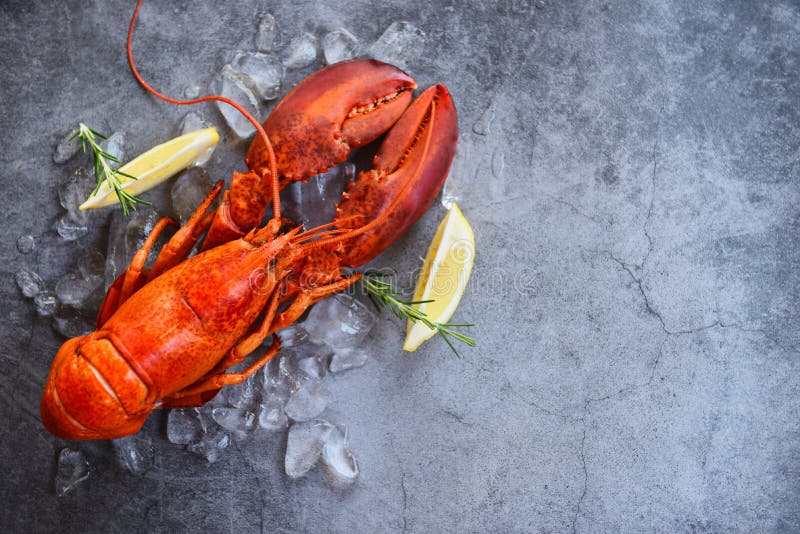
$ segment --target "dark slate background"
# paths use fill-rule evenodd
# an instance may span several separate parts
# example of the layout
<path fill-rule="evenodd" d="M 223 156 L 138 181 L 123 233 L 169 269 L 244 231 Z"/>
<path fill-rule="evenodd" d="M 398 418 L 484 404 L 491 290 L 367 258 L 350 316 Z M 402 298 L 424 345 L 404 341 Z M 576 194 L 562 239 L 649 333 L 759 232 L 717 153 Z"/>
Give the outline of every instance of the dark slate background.
<path fill-rule="evenodd" d="M 410 355 L 400 351 L 403 325 L 385 316 L 367 341 L 375 357 L 366 367 L 334 377 L 335 404 L 328 416 L 347 424 L 363 476 L 353 488 L 335 489 L 317 473 L 295 482 L 281 473 L 286 434 L 265 434 L 237 446 L 212 465 L 163 441 L 163 414 L 152 416 L 146 430 L 158 437 L 156 467 L 140 478 L 117 468 L 108 442 L 77 444 L 93 466 L 91 477 L 67 497 L 56 498 L 52 484 L 57 451 L 66 444 L 42 430 L 37 404 L 49 363 L 63 339 L 39 319 L 12 279 L 19 267 L 38 269 L 50 283 L 74 267 L 81 251 L 104 242 L 103 214 L 92 234 L 51 254 L 20 255 L 13 244 L 23 232 L 50 241 L 59 214 L 55 185 L 72 167 L 52 164 L 52 149 L 61 134 L 80 120 L 108 131 L 125 130 L 131 156 L 169 137 L 186 110 L 154 100 L 138 87 L 125 65 L 124 42 L 132 1 L 0 2 L 1 161 L 0 290 L 3 314 L 0 356 L 0 525 L 11 531 L 419 532 L 800 531 L 800 337 L 797 233 L 800 229 L 800 128 L 800 9 L 795 2 L 665 2 L 451 1 L 147 2 L 141 13 L 136 53 L 144 76 L 169 95 L 208 81 L 221 66 L 222 50 L 252 49 L 259 9 L 275 13 L 281 44 L 303 29 L 318 34 L 342 26 L 369 44 L 394 20 L 410 20 L 427 31 L 427 48 L 411 70 L 422 86 L 442 80 L 452 92 L 460 112 L 461 153 L 454 171 L 467 186 L 461 206 L 474 228 L 478 244 L 474 279 L 455 318 L 474 322 L 479 345 L 457 362 L 439 340 Z M 444 212 L 438 204 L 377 263 L 411 273 Z M 217 179 L 243 168 L 244 144 L 227 141 L 208 167 Z M 478 135 L 471 127 L 491 105 L 496 113 L 489 135 Z M 219 124 L 221 116 L 206 107 L 205 113 Z M 290 84 L 310 70 L 290 74 Z"/>

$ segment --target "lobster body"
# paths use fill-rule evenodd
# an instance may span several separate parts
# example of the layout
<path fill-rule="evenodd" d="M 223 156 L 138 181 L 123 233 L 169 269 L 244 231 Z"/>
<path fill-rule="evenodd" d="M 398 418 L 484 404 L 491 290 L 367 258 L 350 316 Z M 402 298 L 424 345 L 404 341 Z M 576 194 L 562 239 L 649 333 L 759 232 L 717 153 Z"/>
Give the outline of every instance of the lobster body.
<path fill-rule="evenodd" d="M 281 275 L 274 269 L 281 269 L 292 255 L 284 253 L 289 239 L 283 236 L 266 244 L 255 245 L 244 239 L 235 240 L 188 259 L 146 285 L 123 304 L 103 327 L 89 335 L 69 340 L 59 350 L 45 388 L 41 410 L 43 422 L 52 433 L 68 439 L 111 439 L 129 434 L 138 430 L 154 407 L 207 376 L 251 328 L 273 294 Z M 265 265 L 272 263 L 272 272 L 265 271 Z"/>

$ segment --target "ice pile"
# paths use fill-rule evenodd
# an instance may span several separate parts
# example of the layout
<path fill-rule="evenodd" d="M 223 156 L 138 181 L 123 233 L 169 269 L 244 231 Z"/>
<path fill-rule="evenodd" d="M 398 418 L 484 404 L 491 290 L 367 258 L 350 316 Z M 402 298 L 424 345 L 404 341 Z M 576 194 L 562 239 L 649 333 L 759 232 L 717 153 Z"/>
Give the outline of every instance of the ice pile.
<path fill-rule="evenodd" d="M 55 483 L 56 492 L 59 497 L 63 497 L 70 492 L 82 482 L 88 478 L 89 474 L 89 465 L 84 456 L 80 451 L 64 448 L 59 453 Z"/>
<path fill-rule="evenodd" d="M 286 473 L 293 477 L 303 476 L 321 457 L 328 473 L 337 482 L 352 482 L 359 473 L 353 453 L 347 448 L 346 429 L 318 419 L 333 401 L 333 395 L 325 380 L 329 371 L 338 372 L 363 365 L 367 358 L 360 346 L 376 321 L 375 315 L 362 303 L 340 293 L 313 306 L 305 322 L 288 327 L 278 333 L 282 343 L 282 350 L 268 365 L 240 384 L 223 388 L 213 400 L 201 408 L 175 409 L 168 414 L 167 435 L 170 442 L 180 445 L 212 462 L 216 461 L 233 440 L 240 441 L 257 431 L 282 431 L 291 425 L 286 458 Z"/>
<path fill-rule="evenodd" d="M 91 319 L 102 301 L 103 293 L 103 280 L 104 258 L 99 252 L 89 250 L 80 259 L 78 272 L 65 274 L 55 283 L 55 291 L 49 290 L 43 280 L 36 272 L 26 269 L 19 270 L 15 275 L 15 280 L 23 296 L 33 299 L 37 314 L 44 318 L 52 318 L 52 327 L 66 337 L 74 337 L 86 334 L 94 330 Z"/>
<path fill-rule="evenodd" d="M 320 53 L 327 65 L 357 57 L 361 54 L 393 64 L 406 70 L 420 58 L 425 42 L 425 32 L 408 22 L 402 21 L 393 22 L 373 44 L 362 48 L 357 37 L 345 28 L 337 28 L 320 35 L 305 32 L 295 35 L 282 47 L 275 46 L 278 33 L 275 17 L 268 13 L 257 14 L 259 22 L 254 39 L 254 50 L 229 52 L 224 55 L 224 66 L 214 78 L 209 88 L 211 92 L 231 99 L 241 105 L 257 119 L 261 118 L 264 102 L 278 98 L 286 70 L 296 70 L 316 65 Z M 231 106 L 217 101 L 218 108 L 229 128 L 238 139 L 247 139 L 255 133 L 253 125 Z M 193 98 L 198 95 L 192 90 L 187 98 Z"/>

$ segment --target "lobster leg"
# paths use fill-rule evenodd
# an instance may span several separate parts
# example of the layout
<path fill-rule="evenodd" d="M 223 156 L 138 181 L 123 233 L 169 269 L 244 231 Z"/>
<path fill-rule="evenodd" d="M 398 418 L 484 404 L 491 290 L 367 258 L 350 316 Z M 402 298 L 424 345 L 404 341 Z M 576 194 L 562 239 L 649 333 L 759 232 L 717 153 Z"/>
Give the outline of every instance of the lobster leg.
<path fill-rule="evenodd" d="M 322 300 L 328 296 L 348 288 L 355 283 L 361 278 L 361 273 L 356 273 L 348 277 L 338 280 L 330 284 L 314 288 L 302 289 L 295 299 L 288 308 L 279 314 L 269 332 L 275 332 L 287 327 L 297 321 L 302 314 L 312 305 Z"/>
<path fill-rule="evenodd" d="M 211 371 L 207 377 L 189 386 L 184 390 L 164 399 L 162 408 L 171 408 L 195 406 L 201 406 L 216 395 L 220 388 L 210 387 L 201 391 L 195 391 L 202 384 L 211 384 L 210 380 L 216 377 L 225 376 L 226 369 L 241 362 L 247 355 L 251 353 L 262 344 L 264 340 L 269 334 L 270 326 L 273 322 L 279 303 L 280 291 L 276 290 L 266 308 L 265 316 L 260 326 L 242 339 L 237 345 L 233 347 L 221 362 Z M 269 358 L 262 363 L 260 359 L 252 365 L 262 366 L 268 362 Z M 254 372 L 259 369 L 255 367 Z M 245 372 L 250 372 L 250 368 Z"/>
<path fill-rule="evenodd" d="M 190 397 L 201 399 L 204 398 L 202 394 L 221 389 L 223 386 L 239 384 L 251 376 L 270 361 L 278 352 L 280 348 L 280 341 L 276 337 L 269 349 L 257 360 L 249 367 L 241 373 L 232 373 L 228 374 L 222 373 L 211 376 L 180 391 L 164 399 L 162 407 L 167 408 L 193 406 L 185 402 L 192 402 L 185 398 Z M 199 403 L 202 404 L 207 402 L 208 398 Z"/>
<path fill-rule="evenodd" d="M 148 236 L 145 242 L 135 255 L 126 271 L 116 279 L 109 289 L 97 317 L 97 328 L 101 327 L 125 301 L 143 285 L 187 257 L 192 247 L 211 223 L 212 214 L 205 216 L 204 214 L 219 194 L 224 184 L 224 181 L 218 181 L 184 226 L 177 231 L 162 249 L 149 272 L 145 272 L 144 265 L 151 250 L 162 231 L 169 225 L 178 225 L 173 219 L 162 218 Z"/>
<path fill-rule="evenodd" d="M 148 274 L 147 281 L 152 280 L 165 271 L 177 264 L 188 256 L 192 248 L 201 236 L 211 225 L 213 214 L 204 214 L 221 192 L 224 182 L 220 180 L 216 183 L 207 196 L 196 209 L 185 225 L 178 230 L 163 247 Z"/>
<path fill-rule="evenodd" d="M 146 282 L 146 276 L 143 272 L 146 260 L 158 237 L 167 225 L 178 225 L 175 221 L 169 218 L 161 218 L 148 236 L 141 248 L 137 251 L 126 271 L 119 276 L 109 288 L 97 317 L 97 327 L 101 327 L 130 296 Z"/>

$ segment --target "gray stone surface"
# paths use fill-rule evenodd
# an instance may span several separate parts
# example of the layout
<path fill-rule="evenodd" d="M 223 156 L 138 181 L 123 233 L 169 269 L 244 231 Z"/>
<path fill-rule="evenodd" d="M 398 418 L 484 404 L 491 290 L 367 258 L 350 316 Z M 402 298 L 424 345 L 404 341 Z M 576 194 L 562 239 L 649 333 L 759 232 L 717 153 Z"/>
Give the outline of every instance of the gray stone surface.
<path fill-rule="evenodd" d="M 155 467 L 139 478 L 120 469 L 108 442 L 66 443 L 45 433 L 38 417 L 39 396 L 50 362 L 63 340 L 18 291 L 12 274 L 22 268 L 36 269 L 51 286 L 65 272 L 74 272 L 81 252 L 105 241 L 104 213 L 94 214 L 90 235 L 54 248 L 58 206 L 56 185 L 77 163 L 55 166 L 51 151 L 79 119 L 107 132 L 125 131 L 130 155 L 168 138 L 187 110 L 155 100 L 138 88 L 125 64 L 124 41 L 132 2 L 33 2 L 8 0 L 0 4 L 0 129 L 5 133 L 0 165 L 3 191 L 0 215 L 0 292 L 3 314 L 0 359 L 0 523 L 5 531 L 421 532 L 800 531 L 800 278 L 799 264 L 800 10 L 795 2 L 484 2 L 368 1 L 326 2 L 147 2 L 141 13 L 135 52 L 145 77 L 171 96 L 208 82 L 222 64 L 221 50 L 252 49 L 261 9 L 276 15 L 279 48 L 303 30 L 318 35 L 343 26 L 368 45 L 394 20 L 407 20 L 426 31 L 426 50 L 411 70 L 421 85 L 446 82 L 459 106 L 462 136 L 459 169 L 468 186 L 459 205 L 474 226 L 478 245 L 474 279 L 455 318 L 474 322 L 479 346 L 458 362 L 438 339 L 410 355 L 400 351 L 404 325 L 385 315 L 367 340 L 375 359 L 362 368 L 334 377 L 334 418 L 346 423 L 362 475 L 354 487 L 334 488 L 318 473 L 292 481 L 282 472 L 286 433 L 268 433 L 233 446 L 213 465 L 166 442 L 163 413 L 154 414 L 144 429 L 155 437 Z M 375 263 L 411 273 L 444 212 L 438 204 Z M 56 498 L 53 483 L 57 453 L 66 445 L 82 450 L 92 467 L 91 477 L 64 497 Z M 215 179 L 241 169 L 246 145 L 227 138 L 208 167 Z M 14 244 L 23 233 L 36 237 L 37 252 L 21 255 Z M 222 118 L 211 105 L 201 109 L 217 125 Z M 311 68 L 287 73 L 288 88 Z"/>

